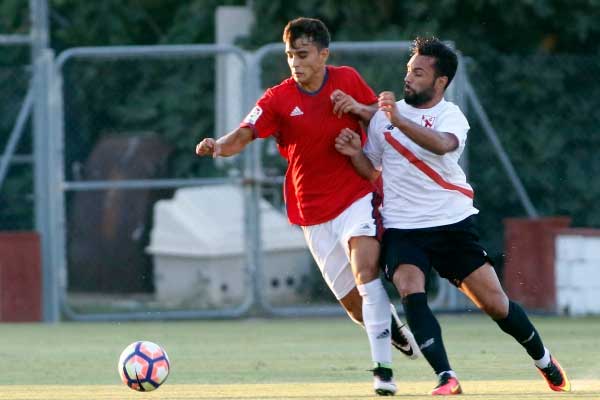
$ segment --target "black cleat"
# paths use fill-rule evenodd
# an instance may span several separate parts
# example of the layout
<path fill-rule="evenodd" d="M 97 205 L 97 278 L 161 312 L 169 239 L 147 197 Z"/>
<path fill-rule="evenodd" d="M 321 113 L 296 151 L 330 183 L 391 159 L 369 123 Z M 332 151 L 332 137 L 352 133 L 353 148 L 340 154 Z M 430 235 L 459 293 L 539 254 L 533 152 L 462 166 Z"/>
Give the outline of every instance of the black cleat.
<path fill-rule="evenodd" d="M 410 359 L 415 359 L 419 357 L 421 353 L 412 333 L 406 325 L 399 317 L 394 306 L 390 304 L 392 318 L 391 329 L 392 333 L 391 338 L 392 345 Z"/>

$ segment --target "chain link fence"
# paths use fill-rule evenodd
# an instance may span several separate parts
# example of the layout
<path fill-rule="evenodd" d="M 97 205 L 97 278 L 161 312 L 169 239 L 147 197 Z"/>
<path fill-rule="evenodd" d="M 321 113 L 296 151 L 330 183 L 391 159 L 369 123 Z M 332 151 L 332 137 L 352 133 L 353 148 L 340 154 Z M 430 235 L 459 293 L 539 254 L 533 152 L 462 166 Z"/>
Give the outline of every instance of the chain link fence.
<path fill-rule="evenodd" d="M 247 67 L 243 56 L 242 69 L 227 76 L 240 78 L 237 95 L 218 88 L 223 62 L 219 57 L 240 57 L 236 50 L 179 46 L 71 49 L 58 58 L 59 75 L 62 79 L 63 115 L 62 165 L 63 171 L 62 195 L 64 231 L 55 233 L 64 237 L 64 244 L 57 249 L 62 261 L 63 312 L 72 319 L 228 317 L 255 312 L 279 315 L 300 315 L 342 313 L 339 306 L 327 288 L 304 243 L 301 231 L 288 223 L 280 195 L 285 165 L 271 140 L 256 141 L 243 155 L 224 162 L 194 157 L 194 146 L 201 137 L 220 135 L 215 129 L 222 110 L 222 96 L 240 103 L 245 114 L 263 90 L 289 76 L 282 45 L 268 45 L 256 52 Z M 409 43 L 334 44 L 331 63 L 355 66 L 376 91 L 385 90 L 401 91 Z M 441 301 L 436 307 L 456 306 L 456 299 L 448 299 L 446 289 L 435 284 L 434 292 Z"/>
<path fill-rule="evenodd" d="M 64 188 L 63 194 L 65 232 L 58 232 L 65 237 L 64 249 L 60 249 L 65 271 L 63 304 L 66 314 L 74 319 L 107 318 L 189 317 L 239 315 L 247 310 L 251 301 L 252 284 L 244 249 L 245 190 L 241 185 L 242 158 L 226 168 L 218 168 L 211 159 L 199 159 L 194 156 L 194 148 L 200 136 L 214 134 L 216 61 L 222 53 L 243 58 L 239 50 L 206 46 L 164 46 L 160 47 L 75 49 L 62 55 L 60 60 L 64 105 Z M 215 191 L 224 194 L 221 201 L 215 199 Z M 246 96 L 242 86 L 240 96 Z"/>
<path fill-rule="evenodd" d="M 600 63 L 596 57 L 576 55 L 537 55 L 521 56 L 497 55 L 486 60 L 470 60 L 467 70 L 472 83 L 520 177 L 540 215 L 545 216 L 559 215 L 572 217 L 574 226 L 600 227 L 600 213 L 595 206 L 600 200 L 600 186 L 594 183 L 600 171 L 600 161 L 596 149 L 600 148 L 600 111 L 599 107 L 600 87 L 595 78 L 600 72 Z M 469 135 L 468 156 L 471 161 L 470 177 L 475 189 L 476 206 L 481 209 L 479 219 L 483 241 L 501 270 L 504 252 L 503 218 L 525 216 L 525 212 L 484 135 L 480 121 L 467 109 L 471 130 Z"/>
<path fill-rule="evenodd" d="M 32 75 L 29 64 L 29 48 L 0 44 L 0 86 L 2 90 L 2 97 L 0 101 L 0 146 L 0 189 L 0 230 L 32 230 L 34 225 L 32 212 L 33 206 L 33 185 L 31 147 L 31 130 L 29 124 L 24 124 L 21 131 L 17 129 L 17 121 L 25 100 Z M 14 154 L 8 155 L 9 145 L 13 145 Z"/>
<path fill-rule="evenodd" d="M 59 273 L 64 315 L 74 319 L 231 317 L 256 313 L 283 315 L 326 314 L 340 309 L 322 280 L 297 229 L 287 224 L 280 190 L 286 166 L 272 140 L 256 141 L 240 156 L 224 162 L 194 157 L 194 146 L 202 136 L 217 136 L 222 114 L 249 110 L 263 90 L 289 76 L 282 45 L 268 45 L 246 56 L 237 48 L 212 46 L 163 46 L 72 49 L 59 56 L 56 77 L 60 82 L 62 104 L 52 116 L 62 121 L 52 133 L 56 152 L 61 153 L 57 208 L 53 234 L 64 239 L 53 242 Z M 576 225 L 600 226 L 600 219 L 593 206 L 599 199 L 600 188 L 592 182 L 600 167 L 593 149 L 598 148 L 598 86 L 592 80 L 600 68 L 595 58 L 563 56 L 499 57 L 489 61 L 470 61 L 465 70 L 540 214 L 564 214 L 572 216 Z M 501 219 L 526 214 L 483 132 L 485 128 L 466 99 L 459 74 L 448 96 L 463 106 L 472 126 L 467 147 L 470 179 L 474 186 L 483 241 L 501 268 L 503 251 Z M 408 54 L 408 43 L 333 43 L 330 63 L 354 66 L 376 91 L 387 90 L 401 92 Z M 5 228 L 31 218 L 31 177 L 24 180 L 20 173 L 31 175 L 31 166 L 12 165 L 2 190 L 2 223 Z M 0 103 L 4 115 L 16 116 L 31 76 L 27 66 L 0 66 L 0 80 L 6 84 L 6 100 Z M 438 310 L 464 310 L 470 305 L 443 281 L 432 279 L 432 306 Z M 240 69 L 231 75 L 240 81 L 223 92 L 217 83 L 223 79 L 223 56 L 236 58 Z M 1 145 L 5 146 L 15 121 L 9 118 L 0 123 Z M 19 142 L 18 154 L 30 153 L 30 139 Z M 8 183 L 14 178 L 25 191 L 14 191 Z M 244 115 L 229 116 L 228 122 L 241 120 Z"/>

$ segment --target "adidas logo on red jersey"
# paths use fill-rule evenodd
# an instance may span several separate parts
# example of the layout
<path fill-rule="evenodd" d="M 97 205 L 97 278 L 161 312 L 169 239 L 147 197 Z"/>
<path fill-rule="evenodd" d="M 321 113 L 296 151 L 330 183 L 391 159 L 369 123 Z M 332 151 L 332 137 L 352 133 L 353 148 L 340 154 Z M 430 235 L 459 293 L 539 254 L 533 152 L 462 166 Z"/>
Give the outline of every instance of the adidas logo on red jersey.
<path fill-rule="evenodd" d="M 288 115 L 293 116 L 299 116 L 304 114 L 301 109 L 297 106 L 291 111 L 292 112 Z"/>

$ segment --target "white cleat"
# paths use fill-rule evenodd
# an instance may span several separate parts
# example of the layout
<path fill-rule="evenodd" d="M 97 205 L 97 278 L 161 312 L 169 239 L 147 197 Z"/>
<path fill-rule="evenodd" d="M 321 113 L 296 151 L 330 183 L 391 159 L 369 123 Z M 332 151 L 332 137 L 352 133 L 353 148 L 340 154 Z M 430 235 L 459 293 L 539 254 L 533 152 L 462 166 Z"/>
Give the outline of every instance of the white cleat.
<path fill-rule="evenodd" d="M 380 365 L 373 369 L 374 379 L 373 383 L 375 394 L 382 396 L 392 396 L 396 394 L 397 388 L 393 378 L 393 372 L 391 368 L 384 367 Z"/>
<path fill-rule="evenodd" d="M 389 382 L 383 381 L 376 377 L 374 379 L 374 390 L 377 395 L 382 396 L 394 396 L 397 390 L 396 385 L 393 380 Z"/>
<path fill-rule="evenodd" d="M 392 345 L 395 347 L 406 356 L 411 359 L 417 359 L 421 354 L 419 347 L 412 333 L 408 327 L 399 317 L 393 304 L 390 304 L 392 319 L 392 339 L 391 337 Z"/>
<path fill-rule="evenodd" d="M 396 384 L 394 381 L 394 375 L 391 368 L 384 367 L 379 364 L 378 366 L 373 369 L 373 388 L 379 396 L 392 396 L 396 394 Z"/>

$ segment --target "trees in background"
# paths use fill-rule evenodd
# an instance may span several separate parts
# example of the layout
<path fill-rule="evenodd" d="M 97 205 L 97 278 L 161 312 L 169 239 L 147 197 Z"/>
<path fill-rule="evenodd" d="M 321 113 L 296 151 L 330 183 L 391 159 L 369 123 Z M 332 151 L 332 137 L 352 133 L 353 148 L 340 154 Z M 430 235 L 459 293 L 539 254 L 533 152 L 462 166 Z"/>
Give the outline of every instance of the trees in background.
<path fill-rule="evenodd" d="M 470 60 L 468 67 L 471 80 L 535 204 L 542 215 L 570 215 L 576 225 L 600 227 L 600 212 L 594 207 L 600 200 L 600 187 L 594 180 L 600 172 L 600 157 L 595 153 L 600 146 L 600 113 L 597 106 L 600 95 L 600 86 L 595 78 L 600 70 L 600 2 L 596 0 L 540 0 L 518 1 L 484 0 L 424 0 L 417 2 L 382 0 L 367 2 L 355 0 L 308 0 L 292 3 L 281 0 L 252 0 L 256 22 L 249 37 L 240 39 L 239 44 L 251 49 L 267 43 L 281 41 L 282 28 L 288 20 L 300 16 L 318 17 L 326 21 L 335 41 L 409 40 L 418 35 L 434 35 L 453 42 Z M 82 162 L 101 135 L 108 131 L 153 130 L 164 136 L 175 148 L 171 168 L 175 176 L 195 176 L 212 168 L 212 162 L 198 162 L 190 153 L 199 135 L 212 133 L 212 122 L 200 117 L 213 113 L 211 71 L 212 63 L 201 63 L 137 65 L 98 68 L 84 75 L 79 85 L 90 88 L 89 92 L 67 91 L 72 120 L 77 121 L 69 137 L 76 138 L 67 152 L 68 163 Z M 186 1 L 136 0 L 104 0 L 100 2 L 73 0 L 50 0 L 51 44 L 57 52 L 76 46 L 141 44 L 212 43 L 214 39 L 214 11 L 218 5 L 244 5 L 244 1 L 191 0 Z M 489 246 L 499 255 L 502 250 L 502 231 L 500 222 L 503 217 L 524 215 L 509 184 L 477 124 L 473 120 L 469 147 L 470 173 L 476 192 L 476 200 L 482 211 L 482 229 Z M 28 28 L 27 2 L 20 0 L 3 0 L 0 4 L 0 33 L 25 32 Z M 22 97 L 22 88 L 11 89 L 20 83 L 0 74 L 6 95 L 0 105 L 0 111 L 10 114 Z M 16 220 L 6 200 L 0 199 L 0 229 L 23 227 L 22 210 Z M 28 52 L 8 51 L 0 57 L 0 66 L 7 69 L 28 62 Z M 31 176 L 25 169 L 17 169 L 9 177 L 8 187 L 22 192 Z M 0 145 L 2 149 L 12 124 L 0 124 Z M 405 66 L 400 62 L 396 79 L 402 80 Z"/>

